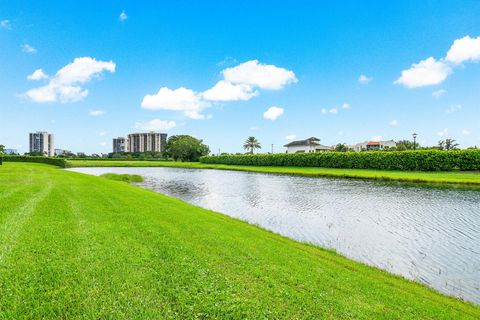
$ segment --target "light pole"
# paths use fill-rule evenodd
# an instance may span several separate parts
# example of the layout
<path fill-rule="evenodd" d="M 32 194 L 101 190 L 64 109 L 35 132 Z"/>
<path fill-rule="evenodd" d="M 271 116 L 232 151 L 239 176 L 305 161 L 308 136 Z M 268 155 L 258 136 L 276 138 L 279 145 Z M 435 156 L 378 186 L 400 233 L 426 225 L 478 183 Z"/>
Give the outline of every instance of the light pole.
<path fill-rule="evenodd" d="M 271 152 L 273 155 L 274 144 L 271 144 Z"/>
<path fill-rule="evenodd" d="M 415 133 L 412 134 L 413 138 L 413 144 L 414 142 L 413 146 L 413 150 L 416 150 L 416 139 L 418 135 Z"/>

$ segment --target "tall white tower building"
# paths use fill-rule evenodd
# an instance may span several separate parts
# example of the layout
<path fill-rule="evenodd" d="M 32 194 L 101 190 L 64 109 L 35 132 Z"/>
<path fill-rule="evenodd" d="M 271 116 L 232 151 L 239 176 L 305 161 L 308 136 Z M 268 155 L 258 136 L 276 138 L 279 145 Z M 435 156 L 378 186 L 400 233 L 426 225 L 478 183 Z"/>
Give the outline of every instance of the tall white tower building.
<path fill-rule="evenodd" d="M 48 132 L 42 132 L 38 131 L 38 132 L 29 134 L 29 148 L 30 152 L 40 152 L 47 156 L 55 156 L 54 145 L 54 138 L 53 134 L 49 134 Z"/>

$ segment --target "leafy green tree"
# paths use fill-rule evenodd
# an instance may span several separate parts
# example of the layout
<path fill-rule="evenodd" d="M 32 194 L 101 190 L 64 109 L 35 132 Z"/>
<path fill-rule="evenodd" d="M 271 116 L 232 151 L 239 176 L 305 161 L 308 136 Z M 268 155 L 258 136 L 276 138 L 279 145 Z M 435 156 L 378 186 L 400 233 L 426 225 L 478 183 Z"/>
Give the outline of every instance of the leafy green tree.
<path fill-rule="evenodd" d="M 342 143 L 339 143 L 334 147 L 334 151 L 337 152 L 346 152 L 351 150 L 346 144 Z"/>
<path fill-rule="evenodd" d="M 260 143 L 255 137 L 251 136 L 247 138 L 243 146 L 243 147 L 245 150 L 249 150 L 249 153 L 253 154 L 255 149 L 259 149 L 261 148 L 261 144 Z"/>
<path fill-rule="evenodd" d="M 3 158 L 2 156 L 4 155 L 4 151 L 5 149 L 4 145 L 0 145 L 0 165 L 2 165 Z"/>
<path fill-rule="evenodd" d="M 405 140 L 401 140 L 397 142 L 397 149 L 398 151 L 411 150 L 418 149 L 420 146 L 418 142 L 415 142 L 415 145 L 413 141 Z"/>
<path fill-rule="evenodd" d="M 171 152 L 171 148 L 174 143 L 178 140 L 187 137 L 192 137 L 188 135 L 173 135 L 168 138 L 165 148 L 165 153 L 166 157 L 174 158 Z"/>
<path fill-rule="evenodd" d="M 198 161 L 201 156 L 208 155 L 210 151 L 209 147 L 203 143 L 203 141 L 188 135 L 183 135 L 179 136 L 172 136 L 167 143 L 168 149 L 168 153 L 176 162 L 177 160 L 184 161 Z"/>
<path fill-rule="evenodd" d="M 446 151 L 453 150 L 457 150 L 459 145 L 456 141 L 455 139 L 446 139 L 438 142 L 438 146 L 440 150 L 448 150 Z"/>

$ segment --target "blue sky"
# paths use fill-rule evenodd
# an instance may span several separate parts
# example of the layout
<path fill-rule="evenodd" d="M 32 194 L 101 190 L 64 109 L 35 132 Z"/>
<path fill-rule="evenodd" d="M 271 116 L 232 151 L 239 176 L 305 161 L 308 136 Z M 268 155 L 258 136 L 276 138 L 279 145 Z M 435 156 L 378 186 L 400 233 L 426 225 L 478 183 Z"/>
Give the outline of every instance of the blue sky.
<path fill-rule="evenodd" d="M 90 153 L 111 152 L 111 138 L 154 128 L 169 134 L 190 134 L 203 139 L 214 151 L 240 152 L 245 138 L 253 134 L 259 139 L 266 153 L 274 143 L 274 150 L 279 153 L 288 139 L 316 136 L 325 144 L 352 143 L 374 139 L 407 139 L 416 131 L 422 144 L 433 145 L 447 137 L 456 139 L 463 147 L 480 145 L 480 62 L 480 2 L 474 1 L 331 1 L 48 1 L 5 1 L 0 2 L 0 143 L 23 152 L 28 151 L 28 131 L 45 130 L 55 134 L 57 148 Z"/>

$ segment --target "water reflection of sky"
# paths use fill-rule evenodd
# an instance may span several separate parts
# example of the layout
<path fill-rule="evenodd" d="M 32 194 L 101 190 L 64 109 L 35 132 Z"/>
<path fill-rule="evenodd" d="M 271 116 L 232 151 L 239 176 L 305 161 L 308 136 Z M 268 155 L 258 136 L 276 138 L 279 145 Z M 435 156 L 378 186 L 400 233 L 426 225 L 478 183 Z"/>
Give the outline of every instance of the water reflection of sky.
<path fill-rule="evenodd" d="M 141 174 L 146 178 L 143 186 L 206 208 L 259 225 L 265 228 L 295 239 L 309 242 L 334 249 L 347 256 L 427 284 L 440 291 L 480 303 L 480 192 L 473 190 L 427 188 L 356 180 L 313 178 L 295 176 L 273 175 L 228 171 L 169 168 L 80 168 L 71 170 L 93 174 L 100 174 L 108 172 Z"/>

